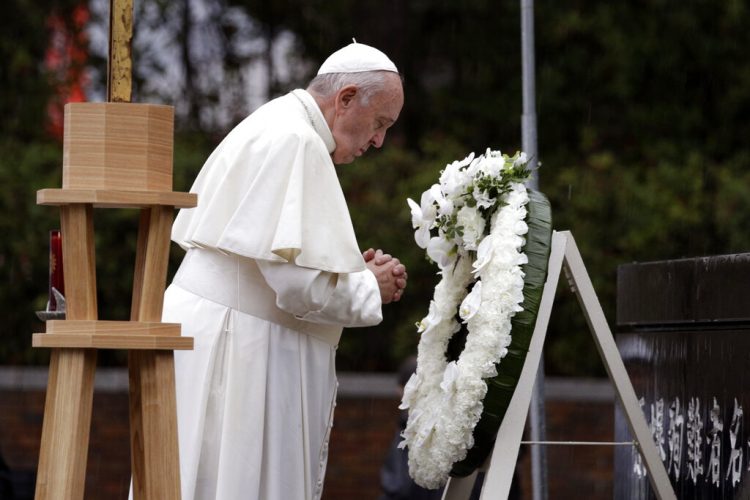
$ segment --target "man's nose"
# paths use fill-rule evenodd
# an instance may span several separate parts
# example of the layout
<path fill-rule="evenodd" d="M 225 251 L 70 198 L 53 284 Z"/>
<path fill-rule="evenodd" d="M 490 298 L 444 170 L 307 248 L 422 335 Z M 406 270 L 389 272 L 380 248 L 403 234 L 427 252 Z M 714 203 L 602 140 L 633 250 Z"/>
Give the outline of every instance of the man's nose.
<path fill-rule="evenodd" d="M 373 136 L 370 142 L 374 147 L 379 148 L 383 145 L 385 137 L 385 132 L 379 132 Z"/>

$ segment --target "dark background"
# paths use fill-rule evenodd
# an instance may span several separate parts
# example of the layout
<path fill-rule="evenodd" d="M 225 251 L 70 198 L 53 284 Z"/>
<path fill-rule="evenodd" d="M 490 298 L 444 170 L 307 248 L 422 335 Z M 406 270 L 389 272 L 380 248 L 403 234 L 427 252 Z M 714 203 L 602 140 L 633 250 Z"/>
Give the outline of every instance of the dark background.
<path fill-rule="evenodd" d="M 438 271 L 413 241 L 407 197 L 418 199 L 447 163 L 488 147 L 512 153 L 521 147 L 520 2 L 473 0 L 294 1 L 135 1 L 135 101 L 173 104 L 176 109 L 175 190 L 187 191 L 199 167 L 225 132 L 265 99 L 304 85 L 327 55 L 355 38 L 387 52 L 404 74 L 406 101 L 402 116 L 387 138 L 385 147 L 339 170 L 361 246 L 383 247 L 408 265 L 409 291 L 400 303 L 387 307 L 381 326 L 345 333 L 337 358 L 341 370 L 391 371 L 417 347 L 415 322 L 425 316 Z M 749 11 L 747 2 L 644 0 L 618 3 L 544 0 L 535 4 L 540 189 L 551 199 L 556 229 L 572 230 L 608 317 L 614 317 L 616 266 L 628 262 L 741 252 L 750 250 L 750 121 Z M 0 295 L 0 365 L 46 364 L 48 352 L 30 348 L 31 333 L 43 329 L 34 315 L 47 301 L 48 231 L 60 226 L 56 209 L 35 205 L 35 190 L 61 186 L 62 143 L 55 111 L 81 87 L 89 100 L 103 100 L 108 2 L 31 1 L 9 0 L 0 19 Z M 101 319 L 126 319 L 129 311 L 137 217 L 132 210 L 96 211 L 99 304 Z M 560 292 L 551 319 L 545 358 L 548 373 L 560 375 L 603 375 L 599 360 L 575 299 Z M 101 352 L 100 364 L 123 365 L 124 352 Z M 174 272 L 181 252 L 175 248 L 170 272 Z"/>

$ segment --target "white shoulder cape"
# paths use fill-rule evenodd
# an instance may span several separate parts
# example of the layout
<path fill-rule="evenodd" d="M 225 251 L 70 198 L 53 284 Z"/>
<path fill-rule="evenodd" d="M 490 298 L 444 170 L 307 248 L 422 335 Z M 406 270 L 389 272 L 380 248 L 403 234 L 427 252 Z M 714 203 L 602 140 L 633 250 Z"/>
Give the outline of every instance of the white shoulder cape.
<path fill-rule="evenodd" d="M 198 207 L 180 210 L 172 229 L 172 240 L 184 248 L 212 248 L 250 258 L 281 262 L 293 262 L 300 266 L 338 273 L 358 272 L 366 268 L 357 243 L 346 203 L 330 155 L 335 148 L 335 142 L 319 108 L 310 94 L 300 89 L 263 105 L 232 130 L 206 161 L 190 191 L 198 194 Z"/>

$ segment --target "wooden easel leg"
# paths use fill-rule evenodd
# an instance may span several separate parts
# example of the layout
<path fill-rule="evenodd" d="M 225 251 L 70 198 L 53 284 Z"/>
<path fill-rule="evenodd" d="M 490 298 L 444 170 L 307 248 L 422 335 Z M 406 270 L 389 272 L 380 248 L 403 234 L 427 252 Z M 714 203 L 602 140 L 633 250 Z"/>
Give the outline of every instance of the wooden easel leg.
<path fill-rule="evenodd" d="M 74 500 L 83 498 L 91 417 L 96 360 L 96 351 L 88 349 L 52 349 L 51 357 L 35 497 L 37 499 L 57 499 Z M 63 239 L 64 271 L 66 276 L 76 276 L 76 280 L 70 280 L 66 291 L 67 319 L 97 319 L 97 314 L 93 222 L 92 206 L 80 204 L 61 207 L 61 222 Z"/>
<path fill-rule="evenodd" d="M 133 472 L 133 499 L 180 499 L 180 479 L 176 417 L 176 403 L 174 391 L 174 360 L 172 351 L 131 351 L 129 359 L 131 447 Z"/>
<path fill-rule="evenodd" d="M 83 499 L 93 396 L 93 383 L 96 365 L 96 351 L 87 349 L 53 349 L 51 355 L 40 453 L 35 496 L 36 500 L 49 499 L 73 500 Z"/>
<path fill-rule="evenodd" d="M 135 500 L 179 499 L 181 495 L 177 433 L 174 367 L 173 351 L 131 351 L 129 357 L 130 409 L 131 444 L 133 479 L 133 496 Z M 161 315 L 169 252 L 169 245 L 173 207 L 153 207 L 142 211 L 139 229 L 131 319 L 139 321 L 161 321 Z"/>

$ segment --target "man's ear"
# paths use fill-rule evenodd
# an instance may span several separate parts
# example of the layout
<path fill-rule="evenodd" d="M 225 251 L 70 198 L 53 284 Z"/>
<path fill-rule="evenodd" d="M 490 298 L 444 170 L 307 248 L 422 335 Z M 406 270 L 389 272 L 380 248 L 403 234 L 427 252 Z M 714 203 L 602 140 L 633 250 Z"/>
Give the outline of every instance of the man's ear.
<path fill-rule="evenodd" d="M 344 108 L 351 106 L 354 101 L 358 91 L 358 88 L 354 85 L 348 85 L 339 90 L 337 94 L 337 107 L 340 106 Z"/>

